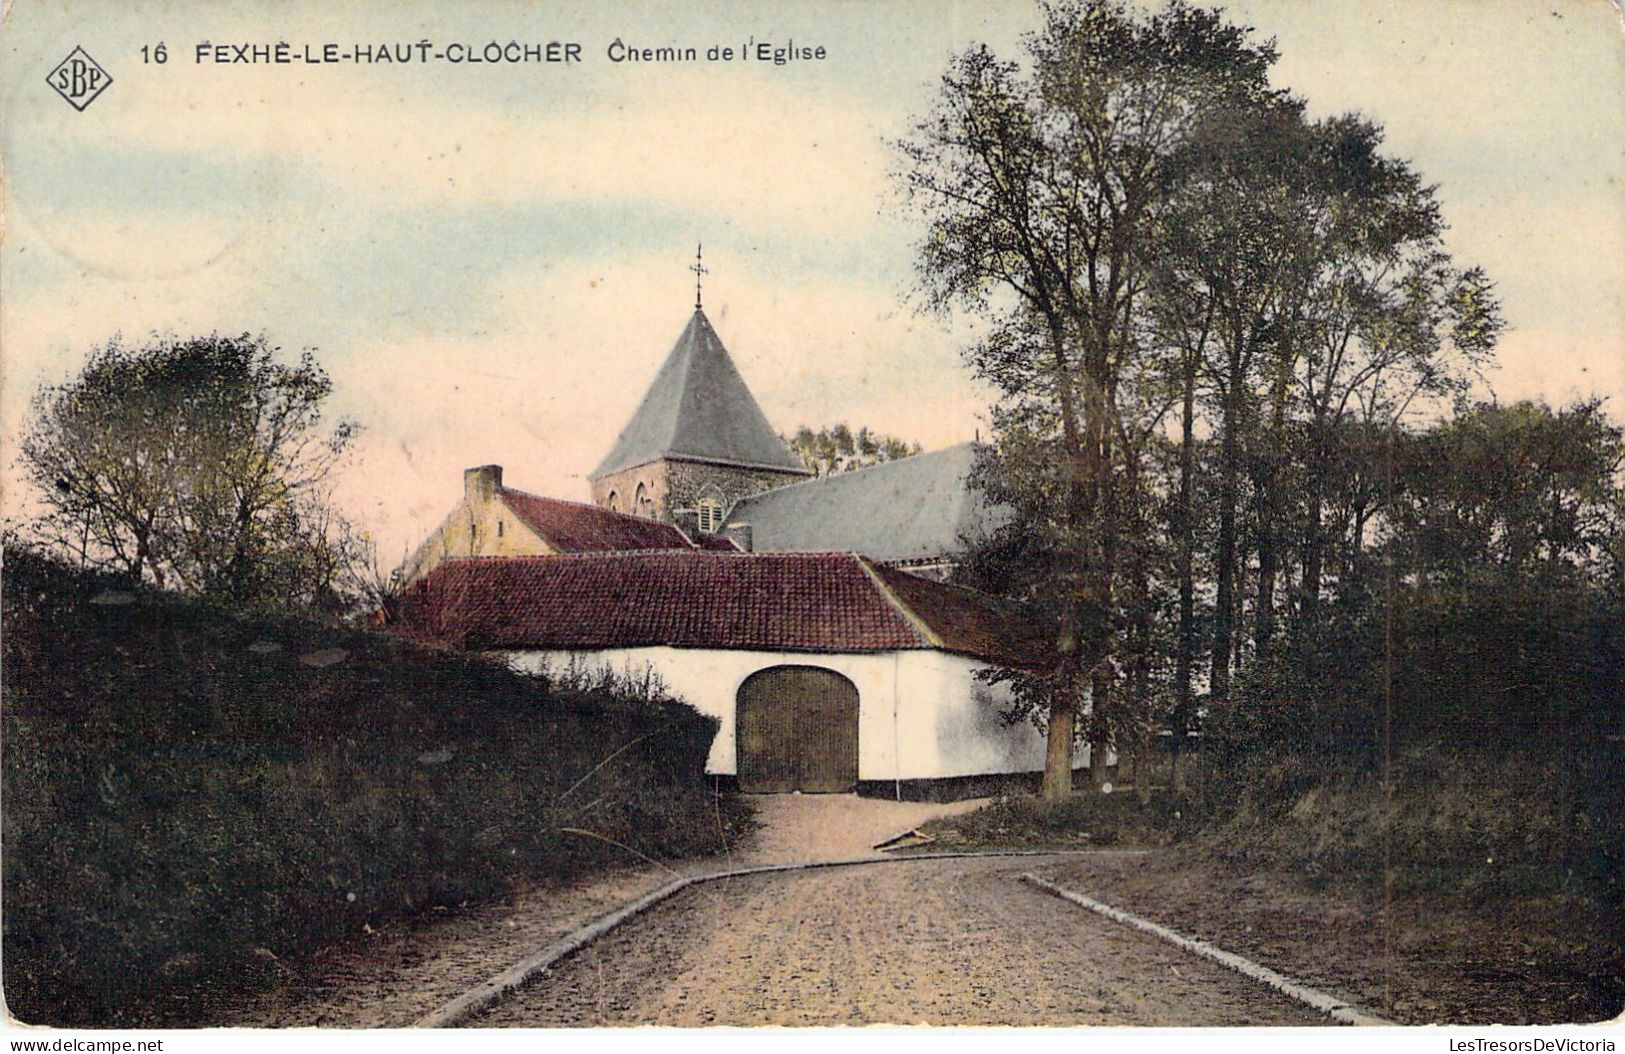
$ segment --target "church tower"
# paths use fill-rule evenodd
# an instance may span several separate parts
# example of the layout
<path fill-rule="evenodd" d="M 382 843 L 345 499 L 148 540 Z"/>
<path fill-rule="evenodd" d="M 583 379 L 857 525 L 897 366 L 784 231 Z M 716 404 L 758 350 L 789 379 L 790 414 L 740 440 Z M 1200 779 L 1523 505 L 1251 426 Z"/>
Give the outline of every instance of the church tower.
<path fill-rule="evenodd" d="M 774 432 L 703 311 L 697 293 L 695 311 L 630 420 L 603 461 L 589 475 L 594 502 L 600 506 L 708 533 L 715 531 L 734 500 L 799 481 L 813 474 Z"/>

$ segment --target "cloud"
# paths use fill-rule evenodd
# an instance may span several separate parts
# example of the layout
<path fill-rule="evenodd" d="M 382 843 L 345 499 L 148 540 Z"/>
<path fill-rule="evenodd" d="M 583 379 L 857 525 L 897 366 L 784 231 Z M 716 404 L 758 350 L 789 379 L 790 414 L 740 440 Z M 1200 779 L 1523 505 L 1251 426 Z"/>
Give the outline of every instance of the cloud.
<path fill-rule="evenodd" d="M 397 546 L 419 538 L 455 500 L 464 466 L 501 460 L 515 485 L 576 498 L 686 320 L 691 239 L 707 239 L 709 312 L 771 420 L 781 428 L 846 420 L 938 446 L 969 437 L 985 397 L 958 361 L 969 323 L 919 320 L 897 304 L 915 231 L 905 218 L 875 215 L 886 193 L 887 138 L 928 105 L 945 54 L 995 23 L 1002 40 L 1033 21 L 1025 4 L 941 7 L 767 4 L 743 17 L 737 5 L 370 7 L 366 12 L 229 0 L 213 9 L 206 33 L 246 40 L 489 39 L 494 32 L 576 36 L 598 49 L 631 24 L 656 37 L 699 40 L 735 29 L 828 39 L 834 59 L 819 70 L 661 67 L 486 68 L 261 68 L 194 66 L 186 43 L 204 32 L 183 5 L 86 3 L 12 11 L 3 104 L 7 213 L 0 418 L 9 448 L 30 391 L 69 374 L 111 333 L 265 331 L 288 348 L 314 343 L 337 382 L 336 407 L 367 425 L 354 467 L 337 481 L 342 499 Z M 1385 122 L 1392 150 L 1438 181 L 1457 256 L 1499 280 L 1511 323 L 1494 383 L 1503 396 L 1625 391 L 1625 207 L 1619 194 L 1625 111 L 1609 103 L 1625 78 L 1625 52 L 1601 5 L 1508 3 L 1397 5 L 1240 0 L 1232 6 L 1283 44 L 1282 82 L 1308 95 L 1318 111 L 1357 109 Z M 40 74 L 78 42 L 114 69 L 119 83 L 82 115 L 55 99 Z M 138 41 L 168 38 L 168 66 L 136 64 Z"/>
<path fill-rule="evenodd" d="M 662 70 L 658 90 L 590 91 L 584 105 L 523 107 L 438 97 L 422 71 L 399 71 L 399 79 L 357 67 L 298 78 L 281 68 L 188 70 L 156 90 L 126 92 L 112 129 L 39 128 L 20 160 L 18 191 L 24 198 L 53 195 L 53 187 L 29 180 L 32 155 L 73 149 L 118 155 L 126 151 L 168 151 L 257 168 L 295 164 L 362 200 L 425 208 L 628 200 L 727 213 L 749 224 L 803 235 L 871 222 L 884 186 L 884 136 L 894 131 L 877 112 L 795 87 L 750 70 Z M 415 96 L 405 104 L 402 81 Z M 139 208 L 110 188 L 109 195 Z"/>

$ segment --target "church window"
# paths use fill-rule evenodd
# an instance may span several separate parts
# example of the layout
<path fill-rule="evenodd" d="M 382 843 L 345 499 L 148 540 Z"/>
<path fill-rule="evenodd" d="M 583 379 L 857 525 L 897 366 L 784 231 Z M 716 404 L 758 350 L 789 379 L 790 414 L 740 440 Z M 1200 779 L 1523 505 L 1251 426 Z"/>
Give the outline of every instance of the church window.
<path fill-rule="evenodd" d="M 713 498 L 708 497 L 700 500 L 697 505 L 697 517 L 699 530 L 707 534 L 716 532 L 721 527 L 722 513 L 722 507 L 720 502 Z"/>
<path fill-rule="evenodd" d="M 499 538 L 504 536 L 504 522 L 500 518 L 497 523 L 497 535 Z"/>
<path fill-rule="evenodd" d="M 646 507 L 649 504 L 645 484 L 639 483 L 636 489 L 634 511 L 638 516 L 648 516 L 648 511 Z"/>
<path fill-rule="evenodd" d="M 615 491 L 610 491 L 607 498 L 607 508 L 611 511 L 619 511 L 618 502 L 618 493 Z"/>

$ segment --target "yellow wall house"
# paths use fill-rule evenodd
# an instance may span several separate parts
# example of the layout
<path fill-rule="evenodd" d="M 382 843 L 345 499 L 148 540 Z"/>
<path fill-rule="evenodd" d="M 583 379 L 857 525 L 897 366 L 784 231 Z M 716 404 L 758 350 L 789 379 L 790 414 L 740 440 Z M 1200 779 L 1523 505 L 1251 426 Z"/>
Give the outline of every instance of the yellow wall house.
<path fill-rule="evenodd" d="M 675 526 L 582 503 L 547 498 L 503 487 L 501 465 L 487 465 L 465 470 L 463 499 L 407 560 L 400 573 L 403 587 L 419 580 L 447 559 L 483 556 L 546 556 L 582 553 L 696 549 L 696 543 Z M 706 538 L 706 547 L 733 546 L 717 538 Z"/>

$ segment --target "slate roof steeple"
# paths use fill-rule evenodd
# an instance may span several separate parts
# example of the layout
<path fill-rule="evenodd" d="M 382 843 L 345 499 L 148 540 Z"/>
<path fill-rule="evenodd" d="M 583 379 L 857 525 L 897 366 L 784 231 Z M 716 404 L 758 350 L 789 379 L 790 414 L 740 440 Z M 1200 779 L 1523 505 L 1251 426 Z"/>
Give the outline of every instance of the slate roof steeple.
<path fill-rule="evenodd" d="M 702 309 L 697 308 L 608 455 L 588 477 L 593 479 L 662 458 L 771 469 L 806 474 L 805 466 L 774 432 Z"/>

